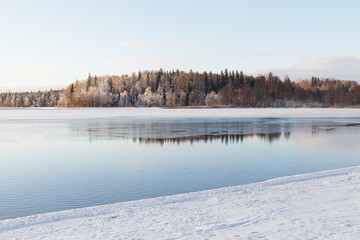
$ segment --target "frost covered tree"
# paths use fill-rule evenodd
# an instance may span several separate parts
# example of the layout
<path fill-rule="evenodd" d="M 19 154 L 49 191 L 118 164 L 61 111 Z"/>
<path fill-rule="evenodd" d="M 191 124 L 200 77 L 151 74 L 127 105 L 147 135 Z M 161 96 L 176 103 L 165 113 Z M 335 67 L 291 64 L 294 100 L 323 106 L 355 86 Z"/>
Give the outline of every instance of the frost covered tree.
<path fill-rule="evenodd" d="M 221 104 L 221 100 L 220 96 L 213 91 L 211 91 L 211 93 L 206 96 L 206 105 L 209 106 L 214 106 L 219 105 Z"/>
<path fill-rule="evenodd" d="M 88 77 L 82 81 L 76 81 L 63 90 L 57 90 L 30 92 L 6 92 L 0 93 L 0 107 L 51 107 L 55 106 L 70 107 L 92 107 L 165 106 L 169 107 L 186 106 L 203 106 L 226 105 L 240 107 L 323 107 L 360 105 L 359 86 L 357 82 L 315 77 L 297 82 L 292 82 L 287 76 L 283 80 L 271 73 L 254 77 L 237 70 L 233 71 L 224 70 L 219 73 L 207 72 L 200 73 L 191 71 L 187 73 L 179 70 L 165 71 L 161 69 L 157 71 L 147 71 L 134 73 L 130 76 L 126 74 L 121 75 L 93 76 L 89 73 Z"/>

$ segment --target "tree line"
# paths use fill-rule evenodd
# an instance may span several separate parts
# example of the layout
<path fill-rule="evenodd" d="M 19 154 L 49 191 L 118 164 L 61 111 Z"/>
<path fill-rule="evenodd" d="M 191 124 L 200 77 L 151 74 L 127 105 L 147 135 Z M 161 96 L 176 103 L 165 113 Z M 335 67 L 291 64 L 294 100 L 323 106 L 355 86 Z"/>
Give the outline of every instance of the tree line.
<path fill-rule="evenodd" d="M 287 76 L 283 80 L 271 73 L 257 76 L 246 75 L 241 71 L 229 71 L 225 69 L 219 73 L 205 72 L 201 73 L 191 71 L 187 72 L 176 70 L 166 72 L 161 69 L 157 71 L 146 71 L 124 75 L 93 76 L 89 74 L 87 79 L 70 84 L 66 89 L 34 92 L 9 92 L 0 94 L 0 107 L 128 107 L 132 106 L 139 107 L 151 107 L 218 106 L 251 107 L 339 107 L 360 105 L 360 87 L 356 81 L 349 81 L 330 79 L 321 79 L 314 77 L 297 82 L 291 81 Z"/>
<path fill-rule="evenodd" d="M 60 95 L 63 90 L 52 90 L 48 91 L 28 92 L 10 92 L 0 93 L 0 107 L 54 107 L 58 106 L 58 103 Z"/>

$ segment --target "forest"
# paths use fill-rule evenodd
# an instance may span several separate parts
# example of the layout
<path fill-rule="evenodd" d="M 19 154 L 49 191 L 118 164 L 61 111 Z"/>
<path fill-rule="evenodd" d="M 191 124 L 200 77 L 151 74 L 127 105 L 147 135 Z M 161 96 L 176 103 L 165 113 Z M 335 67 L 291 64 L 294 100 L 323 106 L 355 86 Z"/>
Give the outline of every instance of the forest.
<path fill-rule="evenodd" d="M 205 72 L 201 73 L 192 71 L 186 72 L 177 70 L 167 71 L 160 70 L 156 71 L 144 71 L 127 75 L 116 75 L 98 76 L 89 74 L 86 79 L 72 83 L 66 89 L 32 92 L 0 92 L 0 107 L 132 107 L 167 107 L 171 108 L 204 106 L 211 107 L 252 107 L 256 108 L 271 107 L 344 107 L 360 105 L 360 85 L 355 81 L 350 81 L 331 79 L 320 79 L 316 77 L 299 81 L 292 81 L 287 77 L 281 79 L 271 73 L 257 76 L 246 75 L 241 71 L 229 71 L 225 69 L 219 73 Z"/>

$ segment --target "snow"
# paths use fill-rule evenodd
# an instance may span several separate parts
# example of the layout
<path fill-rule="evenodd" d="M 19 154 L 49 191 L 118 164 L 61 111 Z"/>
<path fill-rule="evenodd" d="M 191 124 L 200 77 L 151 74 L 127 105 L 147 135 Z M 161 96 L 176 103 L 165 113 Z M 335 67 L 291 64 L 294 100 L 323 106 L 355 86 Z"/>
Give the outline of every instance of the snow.
<path fill-rule="evenodd" d="M 149 199 L 50 213 L 0 221 L 0 239 L 151 239 L 304 239 L 328 238 L 333 239 L 360 239 L 360 166 L 342 169 L 279 178 L 252 184 L 171 196 Z"/>
<path fill-rule="evenodd" d="M 352 108 L 267 108 L 260 109 L 258 108 L 220 108 L 184 109 L 173 109 L 151 108 L 71 108 L 23 108 L 21 109 L 0 109 L 0 121 L 15 120 L 60 120 L 83 119 L 108 118 L 131 118 L 135 117 L 140 118 L 215 118 L 241 117 L 243 118 L 276 117 L 356 117 L 360 117 L 360 109 Z"/>

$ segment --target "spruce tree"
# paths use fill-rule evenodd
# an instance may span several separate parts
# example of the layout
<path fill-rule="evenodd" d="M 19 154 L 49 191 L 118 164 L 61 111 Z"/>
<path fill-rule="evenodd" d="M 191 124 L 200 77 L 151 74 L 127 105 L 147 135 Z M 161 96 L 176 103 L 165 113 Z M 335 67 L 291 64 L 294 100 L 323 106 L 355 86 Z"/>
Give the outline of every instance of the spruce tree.
<path fill-rule="evenodd" d="M 91 74 L 89 73 L 86 83 L 86 91 L 88 91 L 91 85 Z"/>
<path fill-rule="evenodd" d="M 111 76 L 108 80 L 109 92 L 112 93 L 113 93 L 113 82 Z"/>
<path fill-rule="evenodd" d="M 98 79 L 96 75 L 95 74 L 94 81 L 94 86 L 97 87 L 98 85 Z"/>
<path fill-rule="evenodd" d="M 209 80 L 207 72 L 205 70 L 204 75 L 204 94 L 206 95 L 208 92 Z"/>
<path fill-rule="evenodd" d="M 163 106 L 166 106 L 166 90 L 165 85 L 164 83 L 162 91 L 163 99 Z"/>
<path fill-rule="evenodd" d="M 239 79 L 240 86 L 241 88 L 243 84 L 245 79 L 244 75 L 242 71 L 240 71 L 240 77 L 239 75 L 240 81 Z"/>

